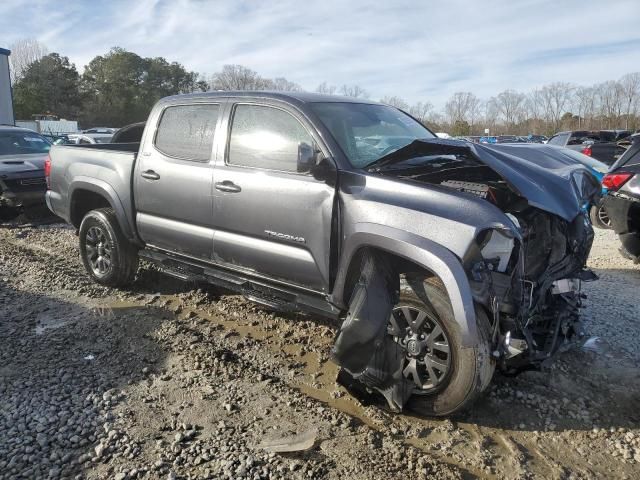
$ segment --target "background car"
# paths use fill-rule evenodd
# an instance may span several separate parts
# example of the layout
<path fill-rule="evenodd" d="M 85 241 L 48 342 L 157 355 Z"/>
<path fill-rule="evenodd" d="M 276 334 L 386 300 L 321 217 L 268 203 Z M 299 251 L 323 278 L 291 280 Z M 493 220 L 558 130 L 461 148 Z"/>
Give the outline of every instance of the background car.
<path fill-rule="evenodd" d="M 95 144 L 110 143 L 113 136 L 113 133 L 105 133 L 97 134 L 99 133 L 87 134 L 71 134 L 68 136 L 71 143 L 78 144 Z"/>
<path fill-rule="evenodd" d="M 613 230 L 617 233 L 622 245 L 620 251 L 622 255 L 633 260 L 636 264 L 640 262 L 640 143 L 635 142 L 619 160 L 615 163 L 604 177 L 601 184 L 608 189 L 608 194 L 604 198 L 603 202 L 609 216 Z"/>
<path fill-rule="evenodd" d="M 627 150 L 622 146 L 617 143 L 632 133 L 627 130 L 611 130 L 591 131 L 581 130 L 579 131 L 567 131 L 557 133 L 548 140 L 549 144 L 568 148 L 577 151 L 601 161 L 607 165 L 611 165 Z"/>
<path fill-rule="evenodd" d="M 44 202 L 44 196 L 46 189 L 46 184 L 44 166 L 51 144 L 46 138 L 32 130 L 9 126 L 1 126 L 0 131 L 0 219 L 4 220 L 16 216 L 20 208 Z"/>
<path fill-rule="evenodd" d="M 96 127 L 88 129 L 82 131 L 82 133 L 89 134 L 112 134 L 116 132 L 117 130 L 116 128 L 106 127 Z"/>

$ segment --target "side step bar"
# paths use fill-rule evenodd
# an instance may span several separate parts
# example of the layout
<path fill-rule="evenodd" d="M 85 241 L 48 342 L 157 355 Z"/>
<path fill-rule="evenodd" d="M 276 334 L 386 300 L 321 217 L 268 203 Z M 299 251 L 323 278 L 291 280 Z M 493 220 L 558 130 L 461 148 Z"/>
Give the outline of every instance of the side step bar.
<path fill-rule="evenodd" d="M 183 281 L 198 283 L 209 283 L 244 295 L 247 299 L 275 310 L 295 312 L 301 310 L 335 319 L 339 318 L 341 311 L 333 305 L 323 295 L 315 295 L 309 292 L 279 285 L 275 286 L 260 279 L 253 278 L 240 272 L 230 270 L 193 259 L 153 249 L 147 248 L 139 252 L 140 258 L 158 265 L 167 274 Z"/>

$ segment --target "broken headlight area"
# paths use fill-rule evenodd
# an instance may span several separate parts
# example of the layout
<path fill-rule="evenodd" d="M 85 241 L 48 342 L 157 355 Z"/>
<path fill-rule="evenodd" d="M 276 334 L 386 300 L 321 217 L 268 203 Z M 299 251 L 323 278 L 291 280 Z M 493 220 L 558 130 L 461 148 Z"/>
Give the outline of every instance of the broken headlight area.
<path fill-rule="evenodd" d="M 567 349 L 581 339 L 584 334 L 580 318 L 580 310 L 584 296 L 581 292 L 581 282 L 597 279 L 595 275 L 585 267 L 593 239 L 593 231 L 586 215 L 580 214 L 570 223 L 554 215 L 530 207 L 522 212 L 512 213 L 519 230 L 520 238 L 512 238 L 495 230 L 484 232 L 477 239 L 476 262 L 470 262 L 468 272 L 474 298 L 493 314 L 493 339 L 494 354 L 503 370 L 512 373 L 538 365 L 560 351 Z"/>

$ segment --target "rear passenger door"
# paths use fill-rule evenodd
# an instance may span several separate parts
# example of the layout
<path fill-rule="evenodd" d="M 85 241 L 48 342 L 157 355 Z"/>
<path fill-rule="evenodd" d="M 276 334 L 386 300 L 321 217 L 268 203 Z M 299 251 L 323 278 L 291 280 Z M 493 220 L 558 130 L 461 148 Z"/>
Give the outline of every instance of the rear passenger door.
<path fill-rule="evenodd" d="M 137 162 L 134 180 L 137 227 L 140 236 L 148 245 L 207 260 L 211 260 L 213 240 L 212 218 L 213 202 L 212 195 L 213 147 L 224 101 L 207 103 L 194 103 L 186 105 L 168 105 L 154 112 L 149 120 L 151 127 L 145 133 Z"/>
<path fill-rule="evenodd" d="M 276 104 L 247 102 L 233 104 L 227 126 L 228 138 L 225 150 L 218 157 L 214 173 L 214 219 L 216 231 L 214 239 L 214 259 L 233 268 L 243 268 L 279 280 L 318 291 L 327 291 L 329 282 L 330 245 L 335 185 L 330 181 L 316 179 L 310 173 L 297 173 L 298 146 L 302 143 L 319 147 L 320 143 L 310 124 L 293 108 Z"/>

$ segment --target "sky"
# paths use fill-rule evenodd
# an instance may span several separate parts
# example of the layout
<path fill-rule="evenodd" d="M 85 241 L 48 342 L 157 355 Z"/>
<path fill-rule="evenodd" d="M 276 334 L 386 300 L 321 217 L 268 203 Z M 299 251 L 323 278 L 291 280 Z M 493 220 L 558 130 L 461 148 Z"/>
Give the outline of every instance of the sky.
<path fill-rule="evenodd" d="M 425 100 L 442 107 L 451 93 L 468 90 L 485 99 L 507 89 L 525 91 L 558 80 L 587 86 L 640 70 L 640 0 L 421 0 L 362 1 L 358 0 L 253 0 L 113 0 L 100 2 L 85 0 L 2 0 L 0 7 L 0 47 L 7 47 L 21 38 L 34 37 L 53 51 L 69 57 L 80 72 L 93 57 L 118 46 L 146 57 L 162 56 L 208 76 L 226 64 L 242 64 L 269 78 L 284 77 L 310 91 L 323 81 L 336 85 L 357 84 L 365 88 L 373 99 L 396 95 L 411 103 Z"/>

